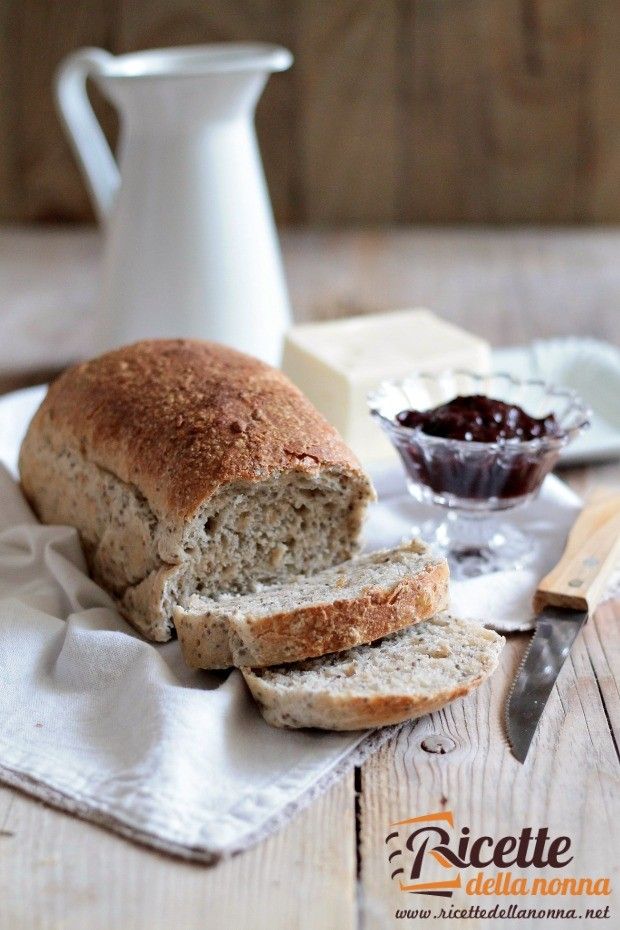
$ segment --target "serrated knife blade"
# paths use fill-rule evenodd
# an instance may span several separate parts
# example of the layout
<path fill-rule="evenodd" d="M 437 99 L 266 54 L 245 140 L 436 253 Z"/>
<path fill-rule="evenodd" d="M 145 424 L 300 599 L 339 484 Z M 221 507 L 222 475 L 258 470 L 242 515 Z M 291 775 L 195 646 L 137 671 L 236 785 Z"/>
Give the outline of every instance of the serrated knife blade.
<path fill-rule="evenodd" d="M 565 550 L 558 564 L 541 580 L 534 597 L 534 610 L 538 614 L 536 628 L 506 703 L 505 714 L 506 731 L 513 754 L 521 763 L 525 762 L 531 743 L 547 701 L 563 665 L 576 638 L 601 597 L 606 582 L 620 555 L 620 492 L 600 488 L 589 498 L 570 531 Z"/>
<path fill-rule="evenodd" d="M 574 641 L 588 618 L 588 612 L 549 607 L 539 615 L 535 632 L 519 669 L 506 705 L 506 730 L 513 754 L 520 762 L 524 763 L 544 708 L 555 683 Z"/>

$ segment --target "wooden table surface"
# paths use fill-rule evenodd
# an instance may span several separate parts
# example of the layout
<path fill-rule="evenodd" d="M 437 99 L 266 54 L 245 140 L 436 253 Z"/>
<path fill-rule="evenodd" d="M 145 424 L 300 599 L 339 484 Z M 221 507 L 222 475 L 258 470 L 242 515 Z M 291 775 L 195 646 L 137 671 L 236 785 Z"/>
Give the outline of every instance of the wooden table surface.
<path fill-rule="evenodd" d="M 618 826 L 620 810 L 620 773 L 617 748 L 620 735 L 620 604 L 608 602 L 600 607 L 576 643 L 554 689 L 525 767 L 515 761 L 504 744 L 501 707 L 528 637 L 510 637 L 497 675 L 471 696 L 406 728 L 359 770 L 349 775 L 277 834 L 251 850 L 211 869 L 159 855 L 34 801 L 20 793 L 0 786 L 0 930 L 296 930 L 378 930 L 399 926 L 428 926 L 426 919 L 396 920 L 396 908 L 430 907 L 434 913 L 445 900 L 400 894 L 390 880 L 384 842 L 388 824 L 421 813 L 450 808 L 457 824 L 498 837 L 535 824 L 572 837 L 575 856 L 568 875 L 609 875 L 618 884 Z M 557 334 L 590 335 L 620 341 L 620 232 L 604 230 L 470 231 L 436 229 L 346 233 L 286 232 L 283 243 L 296 316 L 303 319 L 426 303 L 499 346 Z M 39 338 L 31 307 L 41 306 L 42 320 L 61 319 L 34 367 L 52 369 L 63 363 L 63 346 L 88 345 L 88 306 L 94 287 L 99 241 L 91 231 L 7 230 L 0 234 L 0 293 L 4 336 L 0 350 L 0 390 L 36 380 L 38 373 L 14 365 Z M 620 486 L 619 463 L 562 471 L 562 475 L 579 493 L 603 483 Z M 459 919 L 448 925 L 485 928 L 556 926 L 556 921 Z M 457 747 L 446 755 L 430 755 L 420 745 L 430 733 L 450 735 Z M 541 900 L 546 907 L 605 907 L 611 899 L 550 898 Z M 618 898 L 613 920 L 570 920 L 572 927 L 618 926 Z M 517 899 L 479 898 L 485 906 Z M 54 280 L 52 299 L 44 288 L 48 280 Z M 29 322 L 20 333 L 20 313 Z"/>

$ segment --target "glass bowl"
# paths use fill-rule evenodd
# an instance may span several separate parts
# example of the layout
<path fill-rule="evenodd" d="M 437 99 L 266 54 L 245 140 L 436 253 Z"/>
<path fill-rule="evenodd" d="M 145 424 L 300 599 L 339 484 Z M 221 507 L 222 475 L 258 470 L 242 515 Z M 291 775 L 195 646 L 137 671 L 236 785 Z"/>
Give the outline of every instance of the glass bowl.
<path fill-rule="evenodd" d="M 398 452 L 406 472 L 409 491 L 417 501 L 446 508 L 444 518 L 415 527 L 414 531 L 447 553 L 455 577 L 468 577 L 485 572 L 524 566 L 536 557 L 531 540 L 497 514 L 528 503 L 538 494 L 543 480 L 556 464 L 562 450 L 589 424 L 590 411 L 574 391 L 556 387 L 536 379 L 519 379 L 503 373 L 482 375 L 460 370 L 450 370 L 439 373 L 416 373 L 404 379 L 385 381 L 368 396 L 370 412 L 376 418 Z M 470 441 L 426 435 L 420 428 L 401 425 L 396 420 L 397 414 L 405 410 L 425 411 L 458 397 L 480 394 L 520 407 L 538 419 L 554 413 L 562 434 L 526 440 L 502 439 L 492 442 Z"/>

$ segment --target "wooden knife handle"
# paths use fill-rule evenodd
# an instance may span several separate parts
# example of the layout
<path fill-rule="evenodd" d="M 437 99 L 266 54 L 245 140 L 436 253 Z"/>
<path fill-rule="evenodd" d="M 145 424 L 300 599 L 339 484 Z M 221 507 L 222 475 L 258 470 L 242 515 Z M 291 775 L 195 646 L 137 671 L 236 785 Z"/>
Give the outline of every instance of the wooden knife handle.
<path fill-rule="evenodd" d="M 569 534 L 565 550 L 558 564 L 543 578 L 534 596 L 534 609 L 538 612 L 546 606 L 557 606 L 593 612 L 603 592 L 607 579 L 620 558 L 620 492 L 609 489 L 598 489 L 586 501 Z"/>

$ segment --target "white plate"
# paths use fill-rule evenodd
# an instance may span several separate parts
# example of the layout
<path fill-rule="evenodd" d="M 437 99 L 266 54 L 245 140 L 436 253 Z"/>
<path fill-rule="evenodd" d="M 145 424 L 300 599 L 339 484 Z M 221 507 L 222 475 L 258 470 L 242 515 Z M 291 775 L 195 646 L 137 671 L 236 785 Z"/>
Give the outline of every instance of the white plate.
<path fill-rule="evenodd" d="M 17 464 L 20 445 L 29 423 L 33 415 L 46 393 L 46 386 L 37 386 L 10 393 L 0 397 L 0 462 L 6 466 L 13 476 L 17 478 Z"/>
<path fill-rule="evenodd" d="M 615 347 L 597 340 L 571 337 L 536 342 L 529 346 L 493 350 L 492 365 L 495 371 L 506 371 L 518 377 L 538 377 L 554 384 L 574 389 L 593 410 L 592 425 L 562 453 L 562 464 L 571 464 L 603 461 L 620 457 L 620 351 Z"/>

